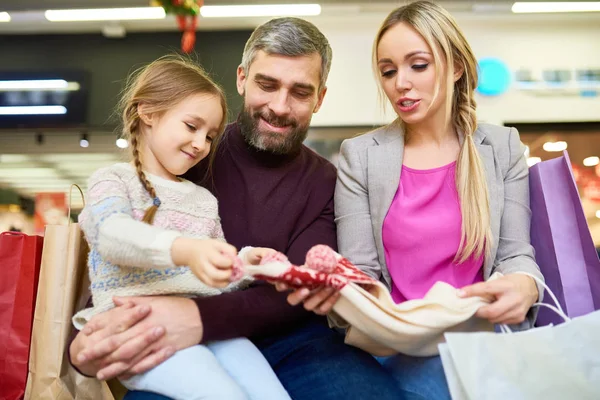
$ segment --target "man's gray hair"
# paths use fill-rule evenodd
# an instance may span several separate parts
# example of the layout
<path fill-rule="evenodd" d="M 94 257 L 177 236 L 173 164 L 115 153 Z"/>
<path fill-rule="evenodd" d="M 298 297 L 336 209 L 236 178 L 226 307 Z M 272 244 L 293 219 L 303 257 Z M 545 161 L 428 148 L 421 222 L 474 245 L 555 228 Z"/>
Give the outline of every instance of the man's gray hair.
<path fill-rule="evenodd" d="M 315 25 L 303 19 L 292 17 L 284 17 L 270 20 L 256 28 L 245 45 L 241 65 L 246 74 L 260 49 L 268 54 L 288 56 L 305 56 L 317 53 L 321 56 L 321 64 L 320 89 L 324 88 L 331 65 L 332 51 L 328 41 Z"/>

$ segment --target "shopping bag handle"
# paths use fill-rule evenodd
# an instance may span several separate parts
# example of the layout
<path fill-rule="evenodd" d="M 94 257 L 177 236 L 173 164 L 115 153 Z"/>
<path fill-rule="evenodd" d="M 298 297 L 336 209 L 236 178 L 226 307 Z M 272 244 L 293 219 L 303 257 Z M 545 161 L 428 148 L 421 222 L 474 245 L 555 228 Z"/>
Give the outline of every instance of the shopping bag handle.
<path fill-rule="evenodd" d="M 69 221 L 69 225 L 71 220 L 72 199 L 72 193 L 74 186 L 78 190 L 81 195 L 84 207 L 85 205 L 85 197 L 82 190 L 80 186 L 76 184 L 72 184 L 70 187 L 69 196 L 68 213 L 68 217 L 67 221 Z"/>
<path fill-rule="evenodd" d="M 22 232 L 10 231 L 5 231 L 0 233 L 0 236 L 5 236 L 3 235 L 10 236 L 25 236 L 27 235 Z"/>
<path fill-rule="evenodd" d="M 572 319 L 567 316 L 555 295 L 545 283 L 545 282 L 536 276 L 530 273 L 522 271 L 518 271 L 514 273 L 525 275 L 530 277 L 544 288 L 546 292 L 552 299 L 556 306 L 544 303 L 538 302 L 534 303 L 531 307 L 544 307 L 549 309 L 553 311 L 562 318 L 566 323 Z M 499 324 L 500 330 L 504 333 L 512 333 L 512 331 L 508 325 L 504 324 Z"/>

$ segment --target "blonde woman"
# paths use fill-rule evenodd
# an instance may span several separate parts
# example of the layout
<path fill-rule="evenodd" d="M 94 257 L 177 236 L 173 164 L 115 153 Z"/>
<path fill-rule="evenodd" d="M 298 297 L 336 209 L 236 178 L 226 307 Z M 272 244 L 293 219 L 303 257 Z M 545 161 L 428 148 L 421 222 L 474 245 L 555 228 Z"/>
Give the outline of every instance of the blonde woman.
<path fill-rule="evenodd" d="M 374 68 L 380 87 L 398 116 L 393 123 L 364 135 L 344 141 L 341 148 L 335 204 L 339 251 L 368 273 L 385 283 L 397 303 L 422 297 L 436 281 L 445 281 L 460 289 L 460 296 L 484 296 L 490 298 L 491 304 L 480 309 L 477 316 L 498 323 L 531 325 L 535 316 L 530 306 L 542 295 L 532 278 L 513 272 L 524 271 L 543 278 L 534 259 L 529 234 L 530 222 L 528 170 L 518 132 L 514 129 L 477 123 L 474 91 L 477 85 L 477 64 L 475 56 L 455 20 L 440 6 L 428 1 L 419 1 L 394 10 L 383 23 L 376 37 L 373 52 Z M 398 355 L 381 361 L 396 377 L 407 398 L 440 400 L 450 398 L 439 357 L 419 358 Z M 504 274 L 499 280 L 487 281 L 494 271 Z"/>

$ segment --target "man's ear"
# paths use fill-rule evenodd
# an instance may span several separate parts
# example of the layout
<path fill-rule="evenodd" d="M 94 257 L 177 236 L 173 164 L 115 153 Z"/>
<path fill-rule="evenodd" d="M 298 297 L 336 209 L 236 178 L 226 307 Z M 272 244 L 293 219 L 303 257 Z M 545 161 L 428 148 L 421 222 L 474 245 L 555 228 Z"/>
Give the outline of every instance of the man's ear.
<path fill-rule="evenodd" d="M 146 125 L 151 127 L 154 121 L 154 115 L 151 113 L 146 112 L 146 108 L 145 104 L 141 103 L 137 105 L 137 111 L 140 118 L 142 122 Z"/>
<path fill-rule="evenodd" d="M 245 85 L 247 78 L 246 72 L 242 66 L 241 64 L 240 66 L 238 66 L 237 72 L 236 85 L 238 93 L 242 96 L 244 96 L 244 91 Z"/>
<path fill-rule="evenodd" d="M 317 113 L 321 107 L 326 93 L 327 91 L 327 87 L 325 87 L 319 92 L 318 96 L 318 100 L 316 105 L 313 110 L 313 113 Z"/>

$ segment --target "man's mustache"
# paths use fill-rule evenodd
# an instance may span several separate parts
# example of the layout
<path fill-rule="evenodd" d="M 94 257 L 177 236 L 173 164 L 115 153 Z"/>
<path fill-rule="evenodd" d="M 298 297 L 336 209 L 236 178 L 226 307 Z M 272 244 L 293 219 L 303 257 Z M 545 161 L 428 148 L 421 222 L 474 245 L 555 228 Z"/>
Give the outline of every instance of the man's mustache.
<path fill-rule="evenodd" d="M 254 119 L 262 118 L 271 125 L 281 127 L 286 126 L 290 126 L 294 128 L 298 125 L 296 120 L 291 118 L 282 117 L 278 117 L 278 116 L 272 113 L 267 114 L 259 111 L 254 113 Z"/>

